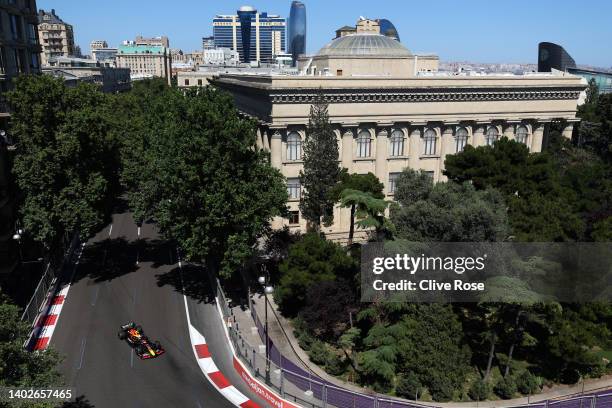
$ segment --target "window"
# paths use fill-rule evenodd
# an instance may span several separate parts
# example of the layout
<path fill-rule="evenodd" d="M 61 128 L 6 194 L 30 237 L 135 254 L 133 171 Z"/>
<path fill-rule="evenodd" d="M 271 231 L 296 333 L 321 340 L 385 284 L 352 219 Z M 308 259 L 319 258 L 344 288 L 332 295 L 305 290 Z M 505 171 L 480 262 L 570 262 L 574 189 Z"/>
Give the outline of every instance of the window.
<path fill-rule="evenodd" d="M 290 132 L 287 137 L 287 160 L 292 161 L 297 161 L 302 159 L 302 142 L 301 137 L 298 132 Z"/>
<path fill-rule="evenodd" d="M 19 17 L 13 14 L 9 15 L 10 19 L 10 23 L 12 36 L 13 39 L 19 39 L 19 21 Z"/>
<path fill-rule="evenodd" d="M 37 71 L 39 68 L 39 58 L 38 54 L 34 53 L 32 53 L 31 56 L 31 64 L 30 66 L 32 71 Z"/>
<path fill-rule="evenodd" d="M 37 36 L 37 32 L 36 28 L 33 24 L 29 23 L 27 25 L 27 31 L 28 39 L 29 43 L 34 45 L 38 43 Z"/>
<path fill-rule="evenodd" d="M 343 75 L 343 71 L 342 69 L 338 69 L 336 73 L 337 76 L 341 76 Z"/>
<path fill-rule="evenodd" d="M 296 200 L 301 198 L 301 186 L 299 178 L 288 178 L 287 181 L 287 187 L 288 191 L 289 199 Z"/>
<path fill-rule="evenodd" d="M 201 86 L 202 86 L 202 79 L 198 79 L 198 85 Z"/>
<path fill-rule="evenodd" d="M 467 143 L 468 137 L 468 132 L 464 127 L 460 127 L 462 128 L 457 129 L 455 136 L 456 148 L 456 153 L 459 153 L 463 151 Z"/>
<path fill-rule="evenodd" d="M 494 126 L 490 126 L 487 130 L 485 137 L 485 143 L 487 146 L 491 146 L 497 141 L 499 137 L 499 133 L 497 128 Z"/>
<path fill-rule="evenodd" d="M 515 136 L 515 140 L 518 142 L 523 144 L 527 144 L 528 132 L 527 127 L 523 125 L 521 125 L 517 127 Z"/>
<path fill-rule="evenodd" d="M 437 137 L 436 132 L 432 129 L 427 129 L 424 134 L 423 138 L 424 146 L 423 154 L 426 155 L 435 155 L 436 153 L 436 147 Z"/>
<path fill-rule="evenodd" d="M 357 157 L 363 158 L 370 157 L 371 151 L 371 136 L 368 130 L 361 130 L 358 135 L 357 142 Z"/>
<path fill-rule="evenodd" d="M 187 87 L 190 83 L 189 79 L 185 79 L 184 84 L 185 82 L 185 84 Z"/>
<path fill-rule="evenodd" d="M 395 157 L 404 155 L 404 133 L 400 130 L 394 130 L 391 135 L 390 142 L 390 156 Z"/>
<path fill-rule="evenodd" d="M 434 171 L 424 171 L 423 173 L 429 177 L 433 182 L 434 179 Z"/>
<path fill-rule="evenodd" d="M 396 190 L 397 182 L 401 173 L 389 173 L 389 188 L 388 192 L 391 194 L 394 194 Z"/>
<path fill-rule="evenodd" d="M 299 224 L 299 211 L 290 211 L 289 216 L 289 223 L 290 225 L 294 225 Z"/>

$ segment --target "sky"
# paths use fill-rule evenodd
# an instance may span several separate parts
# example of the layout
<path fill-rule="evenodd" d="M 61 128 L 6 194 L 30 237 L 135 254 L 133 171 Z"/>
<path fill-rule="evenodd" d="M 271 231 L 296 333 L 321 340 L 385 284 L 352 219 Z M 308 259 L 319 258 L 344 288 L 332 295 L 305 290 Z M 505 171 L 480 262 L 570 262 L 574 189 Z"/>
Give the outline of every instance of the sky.
<path fill-rule="evenodd" d="M 415 53 L 435 53 L 444 61 L 537 63 L 537 44 L 542 41 L 554 42 L 562 45 L 579 64 L 608 68 L 612 67 L 612 1 L 606 0 L 412 0 L 303 0 L 307 10 L 307 53 L 314 53 L 334 37 L 336 29 L 344 25 L 354 25 L 360 16 L 371 18 L 387 18 L 394 23 L 405 46 Z M 136 35 L 152 36 L 167 35 L 172 48 L 179 48 L 186 52 L 201 49 L 201 36 L 212 35 L 212 18 L 217 14 L 232 14 L 242 5 L 251 5 L 262 11 L 288 17 L 291 0 L 174 0 L 37 0 L 38 7 L 47 10 L 54 8 L 61 18 L 74 26 L 76 41 L 84 53 L 89 53 L 89 43 L 96 38 L 106 40 L 110 46 L 116 46 L 126 39 L 134 39 Z"/>

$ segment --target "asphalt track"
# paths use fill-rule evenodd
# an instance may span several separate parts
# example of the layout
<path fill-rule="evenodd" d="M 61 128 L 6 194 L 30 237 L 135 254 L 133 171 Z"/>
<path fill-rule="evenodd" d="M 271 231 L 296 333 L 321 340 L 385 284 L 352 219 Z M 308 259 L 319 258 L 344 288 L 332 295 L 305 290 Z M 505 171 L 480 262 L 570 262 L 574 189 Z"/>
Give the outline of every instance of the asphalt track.
<path fill-rule="evenodd" d="M 72 284 L 50 345 L 66 357 L 60 367 L 67 384 L 76 387 L 77 395 L 83 395 L 92 406 L 103 408 L 176 407 L 233 407 L 209 382 L 197 364 L 190 344 L 183 296 L 181 288 L 181 274 L 173 248 L 160 240 L 152 224 L 143 224 L 139 241 L 136 225 L 129 213 L 113 215 L 112 223 L 87 242 L 80 264 L 71 278 Z M 127 343 L 117 338 L 118 326 L 131 321 L 137 322 L 152 340 L 159 340 L 166 350 L 166 354 L 151 360 L 140 360 Z M 190 307 L 205 310 L 211 320 L 201 329 L 215 329 L 216 333 L 202 333 L 220 346 L 227 357 L 227 345 L 221 341 L 222 335 L 211 314 L 215 306 L 189 297 Z M 217 364 L 223 371 L 232 365 Z M 200 293 L 197 288 L 192 290 L 194 296 Z M 233 373 L 227 376 L 236 379 Z M 235 384 L 244 391 L 243 386 Z"/>

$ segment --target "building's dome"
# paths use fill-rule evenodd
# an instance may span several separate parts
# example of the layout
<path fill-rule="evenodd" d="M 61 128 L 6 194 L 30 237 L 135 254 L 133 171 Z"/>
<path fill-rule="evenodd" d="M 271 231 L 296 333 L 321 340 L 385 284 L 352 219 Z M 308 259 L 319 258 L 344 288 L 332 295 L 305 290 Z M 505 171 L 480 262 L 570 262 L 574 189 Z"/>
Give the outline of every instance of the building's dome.
<path fill-rule="evenodd" d="M 248 5 L 243 5 L 245 6 L 241 6 L 238 11 L 245 12 L 252 12 L 257 10 L 253 7 Z"/>
<path fill-rule="evenodd" d="M 377 34 L 372 34 L 358 33 L 337 38 L 333 40 L 321 49 L 316 55 L 320 56 L 347 57 L 363 56 L 384 57 L 403 57 L 410 56 L 411 52 L 399 42 L 383 35 Z"/>

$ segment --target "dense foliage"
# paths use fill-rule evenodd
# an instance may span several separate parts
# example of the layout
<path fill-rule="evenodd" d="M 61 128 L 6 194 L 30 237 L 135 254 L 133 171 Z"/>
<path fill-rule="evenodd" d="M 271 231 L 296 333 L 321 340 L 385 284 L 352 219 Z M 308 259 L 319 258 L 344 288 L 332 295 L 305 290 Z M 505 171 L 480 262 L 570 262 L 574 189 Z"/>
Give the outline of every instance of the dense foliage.
<path fill-rule="evenodd" d="M 271 217 L 285 215 L 287 192 L 282 174 L 270 166 L 268 155 L 262 150 L 253 149 L 255 142 L 255 125 L 252 121 L 240 118 L 229 95 L 212 88 L 188 90 L 184 92 L 154 82 L 138 84 L 132 92 L 121 97 L 120 103 L 125 107 L 123 119 L 122 157 L 124 165 L 122 180 L 128 191 L 129 202 L 140 222 L 152 216 L 165 236 L 176 240 L 189 259 L 202 260 L 219 269 L 223 275 L 230 276 L 250 255 L 257 238 L 267 231 Z"/>
<path fill-rule="evenodd" d="M 71 88 L 65 86 L 63 80 L 44 75 L 40 76 L 19 76 L 15 81 L 15 88 L 6 96 L 12 108 L 11 131 L 18 145 L 13 170 L 20 192 L 19 214 L 27 233 L 54 254 L 60 247 L 63 239 L 74 232 L 80 231 L 84 237 L 95 231 L 109 213 L 110 203 L 117 192 L 118 163 L 115 145 L 111 137 L 112 124 L 108 96 L 99 92 L 95 86 L 83 83 Z"/>

